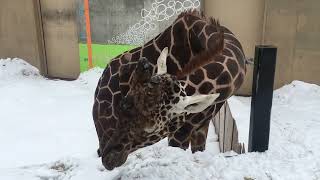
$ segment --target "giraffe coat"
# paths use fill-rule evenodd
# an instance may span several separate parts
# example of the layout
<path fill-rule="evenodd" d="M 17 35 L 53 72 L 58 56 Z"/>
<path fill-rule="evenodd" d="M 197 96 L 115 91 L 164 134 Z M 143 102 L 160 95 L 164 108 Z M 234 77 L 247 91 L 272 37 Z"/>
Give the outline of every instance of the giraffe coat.
<path fill-rule="evenodd" d="M 226 99 L 232 95 L 243 83 L 246 70 L 245 63 L 245 57 L 240 43 L 232 32 L 225 27 L 219 25 L 215 20 L 206 18 L 197 11 L 188 11 L 178 16 L 171 26 L 142 46 L 124 53 L 114 58 L 104 71 L 99 81 L 96 89 L 93 110 L 93 117 L 99 140 L 99 150 L 104 166 L 108 169 L 112 169 L 124 163 L 130 153 L 139 148 L 150 145 L 168 136 L 169 145 L 179 147 L 184 149 L 188 148 L 190 143 L 192 151 L 204 150 L 209 122 L 218 111 Z M 160 80 L 161 85 L 167 79 L 174 94 L 176 84 L 179 84 L 177 90 L 181 96 L 220 94 L 213 105 L 198 113 L 192 113 L 168 117 L 164 110 L 154 114 L 154 109 L 161 107 L 151 102 L 159 102 L 167 98 L 168 94 L 161 94 L 158 88 L 152 93 L 162 95 L 158 97 L 146 94 L 151 92 L 144 88 L 145 81 L 158 81 L 153 77 L 157 71 L 157 60 L 162 50 L 168 46 L 168 54 L 166 63 L 168 75 L 173 75 Z M 187 70 L 184 76 L 180 74 L 195 58 L 207 56 L 202 52 L 209 52 L 209 56 L 210 61 L 196 68 Z M 152 127 L 155 122 L 149 121 L 144 117 L 159 117 L 170 123 L 161 124 L 162 129 L 148 135 L 148 127 Z M 216 47 L 216 41 L 219 37 L 219 27 L 223 31 L 223 47 L 220 53 L 210 56 L 210 51 Z M 138 61 L 143 58 L 146 62 L 141 65 L 143 73 L 134 75 L 138 67 Z M 142 86 L 132 85 L 136 78 Z M 129 93 L 133 93 L 140 92 L 129 98 L 125 98 Z M 166 109 L 169 105 L 173 99 L 168 98 Z M 155 99 L 150 100 L 151 96 Z"/>

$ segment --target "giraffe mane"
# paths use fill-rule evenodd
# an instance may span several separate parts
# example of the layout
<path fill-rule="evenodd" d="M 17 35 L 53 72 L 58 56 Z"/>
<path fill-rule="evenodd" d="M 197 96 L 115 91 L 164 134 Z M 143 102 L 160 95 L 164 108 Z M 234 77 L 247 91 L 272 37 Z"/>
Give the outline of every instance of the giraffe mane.
<path fill-rule="evenodd" d="M 196 16 L 202 19 L 206 19 L 206 17 L 203 11 L 200 11 L 196 9 L 192 8 L 187 10 L 186 10 L 182 12 L 178 15 L 177 19 L 179 19 L 184 16 L 189 15 Z"/>
<path fill-rule="evenodd" d="M 201 52 L 192 58 L 181 70 L 177 72 L 177 77 L 180 78 L 184 77 L 190 74 L 202 66 L 206 65 L 206 64 L 210 63 L 216 55 L 221 54 L 224 48 L 224 33 L 222 28 L 220 25 L 219 21 L 216 20 L 212 18 L 210 18 L 211 23 L 217 28 L 218 37 L 216 39 L 210 49 L 207 49 Z"/>
<path fill-rule="evenodd" d="M 203 20 L 204 20 L 208 23 L 213 25 L 216 26 L 218 21 L 215 18 L 211 17 L 207 18 L 207 17 L 203 11 L 200 11 L 194 8 L 192 8 L 187 10 L 186 10 L 180 13 L 176 19 L 175 21 L 185 16 L 190 15 L 198 17 Z"/>

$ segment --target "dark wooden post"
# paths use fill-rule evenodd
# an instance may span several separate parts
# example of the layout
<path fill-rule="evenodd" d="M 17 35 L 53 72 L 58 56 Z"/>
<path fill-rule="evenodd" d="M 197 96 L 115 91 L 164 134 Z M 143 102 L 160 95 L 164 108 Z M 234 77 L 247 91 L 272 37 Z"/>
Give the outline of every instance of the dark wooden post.
<path fill-rule="evenodd" d="M 256 151 L 261 152 L 268 150 L 269 141 L 270 125 L 270 119 L 272 103 L 273 91 L 274 79 L 276 59 L 277 52 L 277 48 L 273 46 L 255 46 L 254 70 L 253 74 L 252 97 L 251 106 L 250 123 L 249 138 L 248 151 L 252 152 Z"/>

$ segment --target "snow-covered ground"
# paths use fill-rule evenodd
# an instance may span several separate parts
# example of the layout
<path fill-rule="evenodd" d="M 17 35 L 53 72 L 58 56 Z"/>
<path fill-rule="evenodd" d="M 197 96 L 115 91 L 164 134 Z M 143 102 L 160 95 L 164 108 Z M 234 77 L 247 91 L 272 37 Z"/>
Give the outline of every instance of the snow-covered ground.
<path fill-rule="evenodd" d="M 217 153 L 217 138 L 211 128 L 210 136 L 207 143 L 209 147 L 206 151 L 193 154 L 189 151 L 168 147 L 165 139 L 154 145 L 137 151 L 131 155 L 123 166 L 112 171 L 105 170 L 96 154 L 98 142 L 91 114 L 94 90 L 102 69 L 94 69 L 84 73 L 75 81 L 49 80 L 39 75 L 38 70 L 21 60 L 17 59 L 0 60 L 0 180 L 70 180 L 149 179 L 200 179 L 228 179 L 232 180 L 237 179 L 283 179 L 316 180 L 320 179 L 320 86 L 296 81 L 275 91 L 273 103 L 270 142 L 270 149 L 264 153 L 249 153 L 231 157 Z M 250 106 L 250 98 L 238 97 L 232 97 L 229 102 L 240 132 L 240 141 L 247 142 Z"/>

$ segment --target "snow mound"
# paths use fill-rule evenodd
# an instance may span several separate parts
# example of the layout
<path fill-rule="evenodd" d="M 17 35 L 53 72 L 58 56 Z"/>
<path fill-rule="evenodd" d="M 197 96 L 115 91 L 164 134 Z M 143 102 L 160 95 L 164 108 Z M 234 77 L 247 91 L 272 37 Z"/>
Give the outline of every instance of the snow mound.
<path fill-rule="evenodd" d="M 97 67 L 96 67 L 81 73 L 77 80 L 78 81 L 83 84 L 84 84 L 91 89 L 91 90 L 93 93 L 97 85 L 98 81 L 102 74 L 104 69 Z"/>
<path fill-rule="evenodd" d="M 275 91 L 274 92 L 273 101 L 278 104 L 294 105 L 298 105 L 299 104 L 301 100 L 308 101 L 312 101 L 318 98 L 320 98 L 320 86 L 317 85 L 295 80 L 291 83 L 280 88 Z"/>
<path fill-rule="evenodd" d="M 273 105 L 272 112 L 273 116 L 277 115 L 280 111 L 283 106 L 287 109 L 285 110 L 294 109 L 296 112 L 301 111 L 301 115 L 304 116 L 308 113 L 308 117 L 317 115 L 320 108 L 320 86 L 296 80 L 274 91 L 273 96 Z M 231 111 L 233 116 L 236 121 L 239 132 L 239 142 L 245 143 L 245 148 L 247 150 L 250 119 L 251 98 L 233 96 L 228 100 Z M 287 117 L 291 116 L 288 113 Z M 300 114 L 297 115 L 300 116 Z"/>
<path fill-rule="evenodd" d="M 91 113 L 95 88 L 103 69 L 95 68 L 81 74 L 77 80 L 73 81 L 52 80 L 41 78 L 37 69 L 20 59 L 5 59 L 0 61 L 0 92 L 1 96 L 0 105 L 0 150 L 0 179 L 9 180 L 82 180 L 93 179 L 97 180 L 136 179 L 147 179 L 192 179 L 206 180 L 225 179 L 229 180 L 274 179 L 283 179 L 287 180 L 296 179 L 320 179 L 320 87 L 316 85 L 295 81 L 275 91 L 274 95 L 271 119 L 270 146 L 268 151 L 263 153 L 250 153 L 232 156 L 228 153 L 218 154 L 217 137 L 214 132 L 214 128 L 210 126 L 207 143 L 207 150 L 193 154 L 189 150 L 185 151 L 178 148 L 168 147 L 166 138 L 154 145 L 138 150 L 130 155 L 124 165 L 111 171 L 105 170 L 96 154 L 98 142 Z M 234 96 L 229 99 L 230 108 L 237 122 L 240 141 L 246 143 L 248 135 L 251 98 Z"/>
<path fill-rule="evenodd" d="M 10 59 L 12 58 L 8 58 L 6 59 L 0 59 L 0 79 L 6 79 L 14 77 L 21 77 L 38 76 L 40 75 L 39 70 L 35 67 L 31 65 L 22 59 L 16 58 Z"/>

